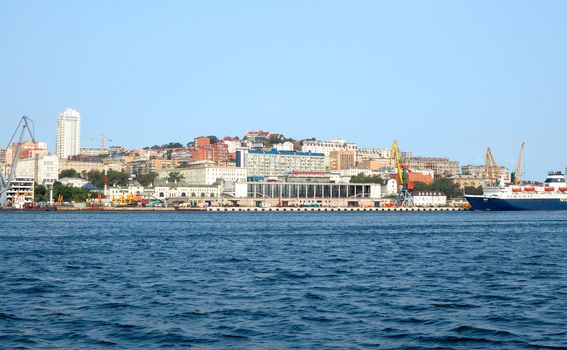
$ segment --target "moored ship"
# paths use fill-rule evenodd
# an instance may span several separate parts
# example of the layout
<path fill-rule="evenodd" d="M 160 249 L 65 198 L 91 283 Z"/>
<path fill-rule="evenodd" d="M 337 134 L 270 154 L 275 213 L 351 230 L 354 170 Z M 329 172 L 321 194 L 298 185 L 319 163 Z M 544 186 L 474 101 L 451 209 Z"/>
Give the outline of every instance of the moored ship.
<path fill-rule="evenodd" d="M 565 176 L 562 172 L 554 171 L 549 173 L 545 181 L 542 186 L 524 185 L 515 185 L 505 186 L 501 180 L 497 185 L 489 185 L 483 186 L 483 195 L 465 195 L 473 210 L 492 211 L 543 211 L 562 210 L 567 211 L 567 184 Z"/>

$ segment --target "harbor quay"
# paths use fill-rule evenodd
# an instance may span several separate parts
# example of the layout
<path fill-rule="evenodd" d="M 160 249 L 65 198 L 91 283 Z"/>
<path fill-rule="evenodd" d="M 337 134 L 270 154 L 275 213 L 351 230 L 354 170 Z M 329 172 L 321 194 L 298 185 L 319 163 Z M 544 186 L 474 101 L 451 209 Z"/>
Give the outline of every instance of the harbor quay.
<path fill-rule="evenodd" d="M 270 207 L 266 208 L 250 207 L 214 207 L 205 209 L 209 212 L 289 212 L 309 212 L 313 213 L 322 212 L 456 212 L 469 211 L 470 209 L 459 207 L 390 207 L 388 208 L 384 207 L 362 207 L 364 208 L 356 207 L 357 208 L 349 207 L 320 207 L 316 208 L 312 207 Z"/>
<path fill-rule="evenodd" d="M 456 212 L 471 211 L 471 209 L 460 207 L 247 207 L 244 206 L 240 207 L 212 207 L 202 208 L 180 207 L 169 207 L 157 208 L 141 207 L 137 208 L 131 207 L 120 207 L 108 208 L 100 207 L 96 208 L 86 207 L 82 208 L 70 207 L 60 207 L 53 211 L 62 212 L 91 212 L 95 211 L 108 212 L 179 212 L 177 213 L 190 212 L 221 213 L 238 212 L 244 213 L 247 212 L 270 213 L 300 213 L 343 212 L 359 213 L 368 212 L 382 212 L 386 213 L 405 212 Z"/>

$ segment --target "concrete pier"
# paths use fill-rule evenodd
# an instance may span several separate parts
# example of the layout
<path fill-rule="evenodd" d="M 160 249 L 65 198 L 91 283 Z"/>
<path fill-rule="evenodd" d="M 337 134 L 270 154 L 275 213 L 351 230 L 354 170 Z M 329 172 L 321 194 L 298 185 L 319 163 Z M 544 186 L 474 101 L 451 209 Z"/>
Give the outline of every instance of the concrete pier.
<path fill-rule="evenodd" d="M 452 207 L 393 207 L 389 208 L 383 207 L 371 207 L 367 208 L 353 207 L 269 207 L 265 208 L 257 207 L 211 207 L 206 210 L 212 212 L 449 212 L 468 211 L 471 209 Z"/>

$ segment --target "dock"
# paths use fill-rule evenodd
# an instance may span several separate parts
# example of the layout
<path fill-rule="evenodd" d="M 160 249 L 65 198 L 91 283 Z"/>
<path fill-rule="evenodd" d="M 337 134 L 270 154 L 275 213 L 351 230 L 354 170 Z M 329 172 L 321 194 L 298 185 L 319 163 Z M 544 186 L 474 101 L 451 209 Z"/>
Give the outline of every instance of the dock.
<path fill-rule="evenodd" d="M 366 208 L 356 207 L 269 207 L 265 208 L 259 207 L 210 207 L 206 209 L 209 212 L 449 212 L 470 211 L 470 209 L 459 207 L 381 207 L 370 207 Z"/>

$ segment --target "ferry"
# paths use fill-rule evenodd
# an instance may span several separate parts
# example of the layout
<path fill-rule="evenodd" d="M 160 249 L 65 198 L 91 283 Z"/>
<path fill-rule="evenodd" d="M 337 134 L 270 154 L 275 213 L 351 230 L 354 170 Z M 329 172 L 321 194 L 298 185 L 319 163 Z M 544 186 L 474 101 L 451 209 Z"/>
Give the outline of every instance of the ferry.
<path fill-rule="evenodd" d="M 483 195 L 465 195 L 473 210 L 488 211 L 545 211 L 560 210 L 567 211 L 567 184 L 565 176 L 562 172 L 556 171 L 551 171 L 542 186 L 524 185 L 515 185 L 505 186 L 502 178 L 496 185 L 487 185 L 483 186 Z"/>

